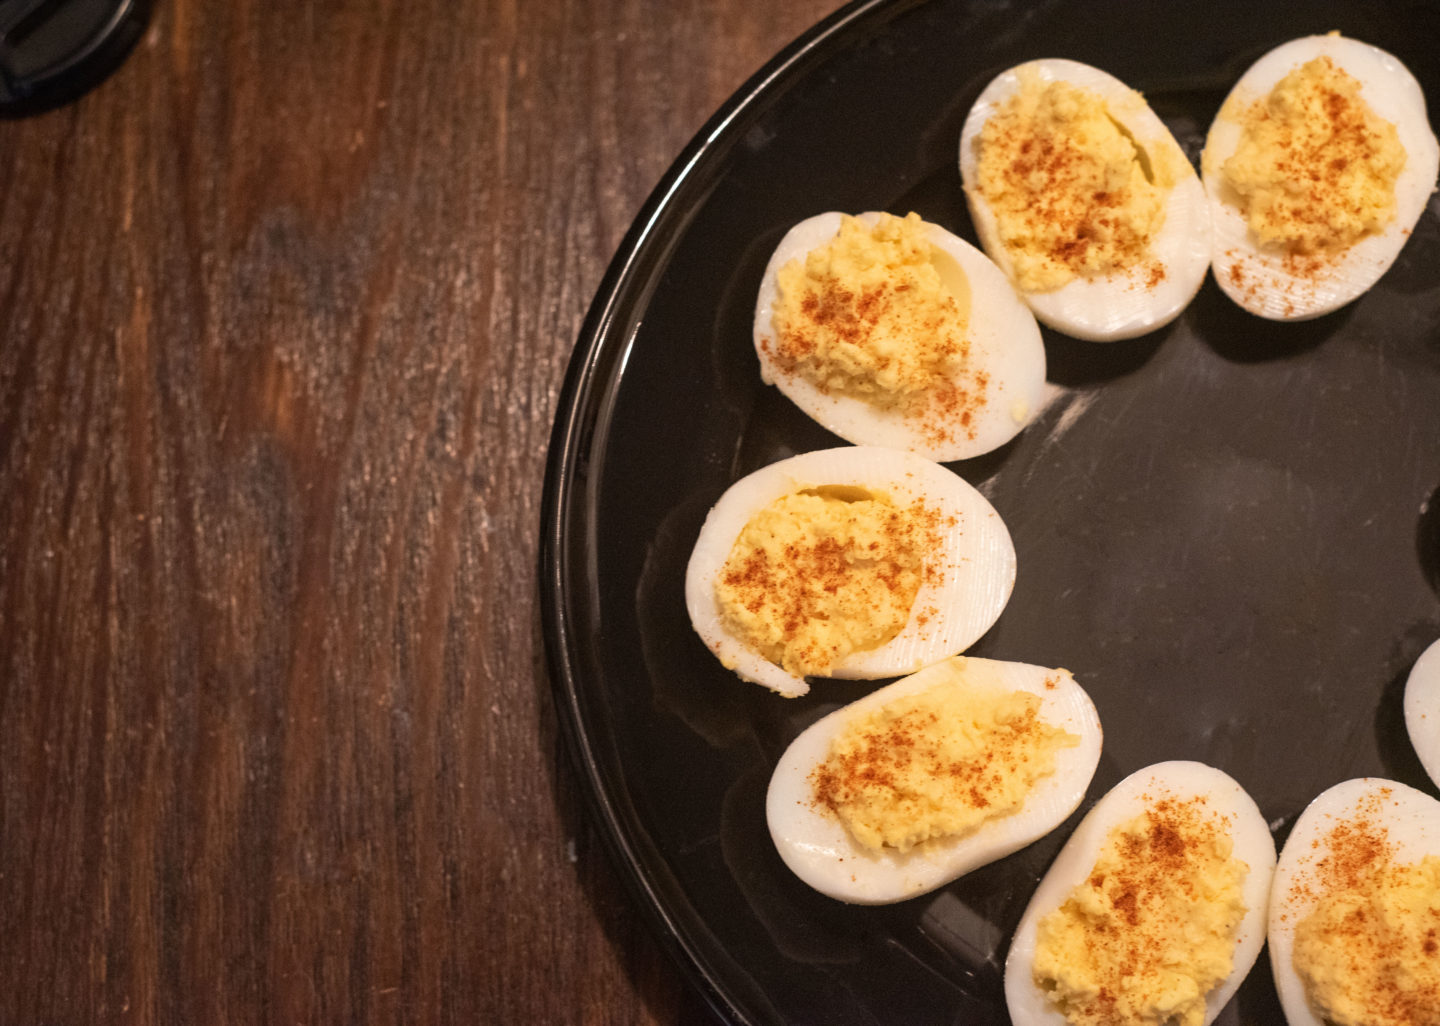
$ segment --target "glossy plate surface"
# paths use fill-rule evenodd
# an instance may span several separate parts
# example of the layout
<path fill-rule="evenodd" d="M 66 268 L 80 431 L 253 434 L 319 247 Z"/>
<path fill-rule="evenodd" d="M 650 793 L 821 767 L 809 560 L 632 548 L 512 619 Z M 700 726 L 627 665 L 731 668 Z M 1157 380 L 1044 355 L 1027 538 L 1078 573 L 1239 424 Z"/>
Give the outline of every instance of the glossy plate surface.
<path fill-rule="evenodd" d="M 1105 751 L 1086 803 L 1054 834 L 931 895 L 890 907 L 847 907 L 810 890 L 787 871 L 765 833 L 764 793 L 778 754 L 805 726 L 875 685 L 819 681 L 805 698 L 787 700 L 725 672 L 690 630 L 683 600 L 683 569 L 706 511 L 730 483 L 761 465 L 838 442 L 760 381 L 749 333 L 759 276 L 774 245 L 792 224 L 822 210 L 916 212 L 974 242 L 954 160 L 967 108 L 994 73 L 1026 59 L 1060 55 L 1100 66 L 1142 91 L 1193 159 L 1227 89 L 1254 58 L 1288 38 L 1336 29 L 1399 55 L 1424 86 L 1432 112 L 1440 101 L 1440 8 L 1405 3 L 1203 4 L 935 2 L 848 7 L 782 54 L 717 115 L 679 159 L 631 230 L 600 290 L 575 352 L 553 436 L 543 517 L 541 601 L 560 724 L 621 869 L 673 953 L 724 1019 L 749 1024 L 1005 1023 L 1000 971 L 1010 936 L 1039 877 L 1092 800 L 1134 769 L 1159 760 L 1198 759 L 1227 771 L 1251 792 L 1280 840 L 1311 797 L 1345 777 L 1379 773 L 1435 794 L 1406 739 L 1401 700 L 1409 667 L 1440 630 L 1440 230 L 1434 199 L 1394 268 L 1358 303 L 1318 321 L 1284 326 L 1245 315 L 1210 280 L 1175 325 L 1139 340 L 1096 346 L 1045 332 L 1054 397 L 1036 422 L 998 453 L 951 466 L 989 497 L 1013 533 L 1020 569 L 1012 604 L 970 654 L 1070 668 L 1094 699 L 1105 728 Z M 1263 959 L 1219 1022 L 1283 1021 Z"/>

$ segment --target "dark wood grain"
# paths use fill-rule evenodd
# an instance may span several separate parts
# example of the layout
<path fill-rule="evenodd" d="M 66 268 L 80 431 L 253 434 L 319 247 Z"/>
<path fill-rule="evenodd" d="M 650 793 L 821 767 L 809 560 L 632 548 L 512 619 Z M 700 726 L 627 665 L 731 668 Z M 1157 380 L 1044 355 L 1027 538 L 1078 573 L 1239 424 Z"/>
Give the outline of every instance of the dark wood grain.
<path fill-rule="evenodd" d="M 627 224 L 669 161 L 718 104 L 780 46 L 835 6 L 834 2 L 543 0 L 203 4 L 180 0 L 160 5 L 142 42 L 116 75 L 74 105 L 0 127 L 0 980 L 0 1023 L 672 1023 L 699 1014 L 626 898 L 582 810 L 556 734 L 536 625 L 535 573 L 541 475 L 559 385 L 584 311 Z"/>

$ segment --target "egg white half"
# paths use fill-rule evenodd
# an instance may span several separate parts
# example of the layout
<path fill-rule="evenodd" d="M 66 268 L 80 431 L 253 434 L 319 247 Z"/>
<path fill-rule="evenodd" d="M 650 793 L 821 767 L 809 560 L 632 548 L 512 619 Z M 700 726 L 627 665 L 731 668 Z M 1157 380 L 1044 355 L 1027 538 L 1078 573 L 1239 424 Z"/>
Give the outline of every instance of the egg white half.
<path fill-rule="evenodd" d="M 1205 1024 L 1210 1023 L 1227 1004 L 1255 962 L 1265 938 L 1265 921 L 1271 880 L 1276 861 L 1275 848 L 1265 820 L 1246 791 L 1226 773 L 1199 762 L 1173 761 L 1154 764 L 1125 778 L 1095 804 L 1078 827 L 1039 884 L 1019 923 L 1006 960 L 1005 990 L 1008 1009 L 1015 1026 L 1066 1026 L 1066 1020 L 1032 980 L 1039 921 L 1067 900 L 1072 890 L 1088 878 L 1111 830 L 1141 814 L 1156 799 L 1205 797 L 1209 808 L 1229 821 L 1235 856 L 1250 867 L 1241 886 L 1247 911 L 1238 929 L 1231 975 L 1206 996 Z"/>
<path fill-rule="evenodd" d="M 1210 199 L 1213 228 L 1213 264 L 1216 281 L 1231 299 L 1251 313 L 1273 320 L 1304 320 L 1332 312 L 1366 292 L 1393 263 L 1435 189 L 1440 162 L 1440 146 L 1429 124 L 1423 92 L 1414 77 L 1397 58 L 1373 46 L 1341 36 L 1309 36 L 1287 42 L 1265 54 L 1240 77 L 1210 127 L 1202 160 L 1203 181 Z M 1222 165 L 1236 150 L 1244 132 L 1236 113 L 1265 98 L 1285 75 L 1322 55 L 1361 83 L 1361 95 L 1378 116 L 1394 124 L 1408 158 L 1396 184 L 1396 217 L 1381 233 L 1364 237 L 1341 255 L 1295 274 L 1283 249 L 1258 246 L 1245 220 L 1234 191 L 1223 180 Z"/>
<path fill-rule="evenodd" d="M 1407 730 L 1413 746 L 1424 768 L 1436 785 L 1440 787 L 1440 641 L 1436 641 L 1427 648 L 1414 665 L 1408 678 L 1404 696 L 1404 713 Z"/>
<path fill-rule="evenodd" d="M 1293 966 L 1295 926 L 1307 917 L 1323 893 L 1317 884 L 1315 865 L 1329 852 L 1328 837 L 1337 825 L 1360 818 L 1380 822 L 1385 828 L 1387 840 L 1395 846 L 1394 859 L 1400 863 L 1416 863 L 1428 855 L 1440 855 L 1440 802 L 1406 785 L 1379 778 L 1356 778 L 1334 785 L 1313 800 L 1293 826 L 1277 864 L 1268 917 L 1269 952 L 1276 986 L 1289 1026 L 1326 1026 L 1308 1003 L 1302 982 Z"/>
<path fill-rule="evenodd" d="M 965 480 L 939 464 L 911 453 L 879 447 L 847 446 L 802 454 L 764 467 L 731 485 L 708 514 L 688 562 L 685 585 L 687 606 L 694 629 L 722 663 L 744 678 L 790 697 L 806 693 L 809 683 L 762 656 L 726 628 L 715 593 L 715 581 L 742 529 L 754 515 L 782 496 L 805 489 L 827 486 L 853 486 L 886 493 L 900 506 L 918 499 L 958 523 L 941 534 L 939 545 L 927 558 L 941 570 L 937 580 L 926 574 L 912 608 L 912 619 L 892 640 L 876 648 L 855 652 L 834 667 L 832 677 L 870 679 L 909 673 L 962 651 L 984 634 L 1000 615 L 1013 589 L 1016 571 L 1015 550 L 1007 528 L 991 504 Z M 937 610 L 921 624 L 913 610 Z"/>
<path fill-rule="evenodd" d="M 892 903 L 931 891 L 972 870 L 1007 855 L 1053 830 L 1079 805 L 1096 767 L 1102 746 L 1102 730 L 1092 701 L 1068 671 L 1012 662 L 958 656 L 910 675 L 826 716 L 809 727 L 790 744 L 776 766 L 767 792 L 766 813 L 771 836 L 786 865 L 808 885 L 837 900 L 860 904 Z M 975 831 L 958 837 L 928 841 L 904 853 L 889 849 L 877 853 L 855 842 L 840 820 L 814 803 L 810 773 L 826 759 L 832 739 L 852 720 L 886 703 L 926 689 L 958 672 L 975 688 L 1036 693 L 1040 698 L 1039 720 L 1078 736 L 1079 745 L 1057 751 L 1054 773 L 1037 781 L 1021 808 L 1010 815 L 983 822 Z"/>
<path fill-rule="evenodd" d="M 881 409 L 856 397 L 824 392 L 803 377 L 777 368 L 762 342 L 774 338 L 773 310 L 778 296 L 778 273 L 783 266 L 830 242 L 840 230 L 843 213 L 827 211 L 798 223 L 782 238 L 765 269 L 757 299 L 753 332 L 763 380 L 774 385 L 806 414 L 833 433 L 852 443 L 905 449 L 940 463 L 966 459 L 991 451 L 1009 441 L 1034 418 L 1040 407 L 1045 385 L 1046 364 L 1043 343 L 1033 316 L 1014 294 L 1003 275 L 983 253 L 938 225 L 923 222 L 928 239 L 941 256 L 936 259 L 944 282 L 962 273 L 969 296 L 969 316 L 965 335 L 971 347 L 967 364 L 956 378 L 957 385 L 974 389 L 973 376 L 982 373 L 987 377 L 983 403 L 973 410 L 970 427 L 951 426 L 943 437 L 926 428 L 925 419 L 900 408 Z M 882 215 L 875 211 L 856 216 L 870 226 Z M 946 268 L 945 257 L 954 263 Z"/>
<path fill-rule="evenodd" d="M 978 188 L 979 137 L 985 123 L 1010 97 L 1020 91 L 1024 74 L 1035 73 L 1044 84 L 1060 80 L 1091 91 L 1103 98 L 1111 114 L 1139 146 L 1152 155 L 1166 153 L 1179 178 L 1166 202 L 1164 224 L 1151 245 L 1153 259 L 1143 266 L 1093 278 L 1077 277 L 1056 290 L 1020 293 L 1041 323 L 1072 337 L 1092 341 L 1116 341 L 1156 331 L 1176 318 L 1196 295 L 1210 264 L 1210 215 L 1203 186 L 1170 131 L 1137 92 L 1102 70 L 1068 59 L 1043 59 L 1016 66 L 996 77 L 983 90 L 968 114 L 960 136 L 959 167 L 971 216 L 984 249 L 1013 282 L 1015 265 L 1000 239 L 996 216 Z M 1158 262 L 1164 269 L 1163 280 L 1149 284 L 1151 262 Z"/>

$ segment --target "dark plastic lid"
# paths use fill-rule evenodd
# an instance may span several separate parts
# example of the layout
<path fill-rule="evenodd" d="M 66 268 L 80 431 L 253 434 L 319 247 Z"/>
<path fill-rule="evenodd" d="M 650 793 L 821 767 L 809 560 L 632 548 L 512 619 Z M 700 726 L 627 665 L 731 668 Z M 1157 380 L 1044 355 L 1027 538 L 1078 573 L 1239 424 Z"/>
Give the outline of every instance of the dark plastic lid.
<path fill-rule="evenodd" d="M 137 42 L 148 19 L 151 0 L 0 0 L 0 116 L 14 117 L 53 108 L 79 96 L 114 70 Z"/>

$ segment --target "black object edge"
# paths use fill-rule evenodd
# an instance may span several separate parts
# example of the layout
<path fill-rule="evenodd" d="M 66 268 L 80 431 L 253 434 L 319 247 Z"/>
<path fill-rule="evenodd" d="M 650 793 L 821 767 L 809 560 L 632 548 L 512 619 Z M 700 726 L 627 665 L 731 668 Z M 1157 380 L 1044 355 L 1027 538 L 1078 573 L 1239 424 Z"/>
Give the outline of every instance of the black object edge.
<path fill-rule="evenodd" d="M 53 0 L 30 4 L 7 30 L 0 26 L 0 118 L 17 118 L 49 111 L 75 99 L 107 78 L 129 54 L 147 27 L 153 0 Z M 14 53 L 23 53 L 40 65 L 36 71 L 16 73 L 9 58 Z M 40 32 L 48 23 L 67 15 L 71 30 L 58 37 Z M 10 0 L 9 6 L 17 10 L 26 0 Z M 6 4 L 0 0 L 0 14 Z"/>

